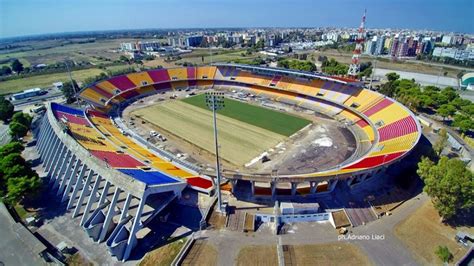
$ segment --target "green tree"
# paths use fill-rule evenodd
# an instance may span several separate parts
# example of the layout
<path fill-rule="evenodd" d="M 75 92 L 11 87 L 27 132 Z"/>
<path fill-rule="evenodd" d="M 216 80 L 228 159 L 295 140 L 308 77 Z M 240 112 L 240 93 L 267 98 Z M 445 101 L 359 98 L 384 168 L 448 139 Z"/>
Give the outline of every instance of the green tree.
<path fill-rule="evenodd" d="M 456 109 L 453 105 L 449 104 L 444 104 L 440 106 L 437 111 L 438 115 L 442 116 L 444 120 L 445 119 L 453 115 L 456 113 Z"/>
<path fill-rule="evenodd" d="M 445 219 L 449 219 L 455 216 L 460 210 L 472 208 L 474 205 L 474 181 L 472 172 L 466 168 L 463 162 L 455 158 L 449 159 L 443 156 L 436 164 L 428 158 L 423 158 L 418 164 L 418 168 L 417 172 L 424 182 L 425 183 L 424 190 L 431 198 L 440 215 Z"/>
<path fill-rule="evenodd" d="M 393 72 L 389 73 L 386 74 L 387 79 L 389 82 L 393 82 L 399 79 L 400 77 L 397 73 Z"/>
<path fill-rule="evenodd" d="M 445 128 L 442 128 L 439 133 L 439 137 L 435 144 L 433 146 L 434 151 L 436 152 L 439 157 L 447 143 L 448 138 L 447 131 Z"/>
<path fill-rule="evenodd" d="M 0 194 L 8 203 L 14 203 L 20 200 L 25 195 L 35 191 L 40 185 L 40 179 L 36 173 L 32 170 L 30 165 L 23 158 L 20 153 L 14 152 L 19 149 L 16 144 L 5 147 L 0 148 L 3 152 L 11 151 L 13 152 L 0 158 Z"/>
<path fill-rule="evenodd" d="M 19 73 L 21 73 L 24 69 L 23 64 L 17 59 L 15 59 L 11 64 L 11 69 L 16 72 Z"/>
<path fill-rule="evenodd" d="M 12 153 L 16 153 L 20 154 L 24 149 L 23 145 L 19 142 L 14 141 L 0 147 L 0 158 L 2 158 Z"/>
<path fill-rule="evenodd" d="M 7 122 L 12 116 L 14 112 L 14 107 L 12 103 L 4 98 L 5 97 L 0 96 L 0 120 Z"/>
<path fill-rule="evenodd" d="M 469 116 L 462 114 L 458 114 L 454 116 L 453 125 L 453 126 L 458 128 L 461 133 L 466 133 L 473 129 L 474 127 L 474 123 L 473 119 Z"/>
<path fill-rule="evenodd" d="M 12 137 L 16 139 L 24 137 L 27 133 L 29 129 L 24 125 L 16 122 L 12 122 L 11 124 L 10 122 L 9 128 L 10 132 L 9 132 Z"/>
<path fill-rule="evenodd" d="M 447 246 L 438 246 L 438 247 L 435 252 L 439 259 L 446 263 L 451 261 L 453 257 L 453 256 L 449 250 Z"/>
<path fill-rule="evenodd" d="M 0 75 L 10 75 L 12 72 L 11 68 L 7 66 L 2 66 L 4 67 L 0 68 Z"/>
<path fill-rule="evenodd" d="M 63 86 L 62 91 L 64 96 L 65 96 L 67 103 L 72 103 L 76 101 L 76 90 L 80 89 L 76 81 L 74 80 L 71 81 L 73 82 L 69 81 L 64 83 Z"/>
<path fill-rule="evenodd" d="M 31 126 L 32 118 L 31 116 L 25 113 L 21 112 L 16 112 L 12 117 L 12 122 L 15 122 L 23 125 L 27 127 L 28 128 Z"/>

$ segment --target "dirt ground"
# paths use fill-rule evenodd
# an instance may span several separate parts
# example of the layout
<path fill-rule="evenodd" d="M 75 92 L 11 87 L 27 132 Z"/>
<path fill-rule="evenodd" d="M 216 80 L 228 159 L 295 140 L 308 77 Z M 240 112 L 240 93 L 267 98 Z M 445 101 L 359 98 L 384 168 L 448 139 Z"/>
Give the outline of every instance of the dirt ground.
<path fill-rule="evenodd" d="M 236 265 L 241 266 L 257 265 L 262 266 L 267 265 L 269 266 L 274 265 L 278 265 L 278 257 L 277 253 L 276 246 L 257 245 L 253 245 L 242 248 L 239 252 L 237 259 Z"/>
<path fill-rule="evenodd" d="M 209 152 L 213 152 L 215 147 L 213 134 L 212 119 L 212 113 L 199 107 L 193 106 L 178 100 L 162 102 L 139 110 L 132 113 L 159 127 L 163 130 L 172 133 L 181 138 Z M 261 128 L 244 123 L 226 116 L 218 115 L 217 119 L 219 135 L 220 154 L 221 158 L 237 165 L 242 165 L 261 153 L 266 149 L 275 145 L 284 140 L 284 136 L 272 132 Z"/>
<path fill-rule="evenodd" d="M 217 265 L 217 258 L 218 254 L 215 248 L 205 240 L 196 240 L 196 241 L 188 253 L 185 259 L 183 260 L 182 265 L 197 265 L 208 266 Z"/>
<path fill-rule="evenodd" d="M 306 245 L 299 245 L 293 246 L 296 261 L 296 265 L 371 265 L 370 261 L 364 253 L 364 252 L 354 245 L 349 243 L 332 243 L 328 244 Z"/>
<path fill-rule="evenodd" d="M 355 151 L 356 143 L 354 136 L 336 121 L 318 114 L 313 111 L 273 101 L 263 97 L 258 97 L 248 101 L 249 104 L 264 105 L 303 117 L 312 121 L 312 125 L 305 127 L 289 138 L 271 132 L 267 130 L 255 136 L 255 127 L 252 127 L 252 137 L 238 140 L 234 136 L 226 142 L 222 140 L 222 118 L 218 120 L 220 130 L 221 162 L 226 169 L 267 173 L 277 170 L 279 174 L 289 174 L 319 171 L 333 167 L 345 161 Z M 169 140 L 162 142 L 153 140 L 158 146 L 175 154 L 185 154 L 185 159 L 190 162 L 206 169 L 213 168 L 215 160 L 211 122 L 211 117 L 205 117 L 201 114 L 202 110 L 192 110 L 192 106 L 179 110 L 193 117 L 193 121 L 178 120 L 175 116 L 179 114 L 173 114 L 173 118 L 168 113 L 153 111 L 163 105 L 177 105 L 178 99 L 183 98 L 191 92 L 179 91 L 171 91 L 166 93 L 150 96 L 132 104 L 123 111 L 122 116 L 125 122 L 130 123 L 131 116 L 135 118 L 134 125 L 129 127 L 145 138 L 149 137 L 149 131 L 154 130 L 165 136 Z M 197 142 L 192 135 L 204 133 L 198 131 L 195 123 L 200 123 L 201 130 L 207 127 L 206 138 L 199 137 L 202 143 Z M 243 166 L 261 154 L 266 151 L 270 161 L 264 163 L 260 160 L 255 160 L 252 165 Z M 232 97 L 243 91 L 234 90 L 235 92 L 227 91 L 228 97 Z M 135 114 L 141 114 L 145 120 L 144 124 L 141 118 L 137 118 Z M 192 136 L 183 141 L 182 134 Z M 168 100 L 173 95 L 178 97 L 174 100 Z M 176 113 L 176 108 L 167 110 Z M 177 128 L 184 131 L 178 134 Z M 244 134 L 239 132 L 237 138 Z M 201 120 L 197 119 L 198 113 Z M 195 91 L 197 93 L 205 90 Z M 192 128 L 190 123 L 194 123 Z"/>
<path fill-rule="evenodd" d="M 455 228 L 441 223 L 440 217 L 430 201 L 427 201 L 423 206 L 413 213 L 410 217 L 396 225 L 394 232 L 397 237 L 410 249 L 415 259 L 416 259 L 423 265 L 441 264 L 442 263 L 435 254 L 435 251 L 439 245 L 446 245 L 454 257 L 453 261 L 456 262 L 467 252 L 467 249 L 455 242 L 454 237 L 457 231 L 463 231 L 474 235 L 474 228 L 470 227 L 461 227 Z"/>

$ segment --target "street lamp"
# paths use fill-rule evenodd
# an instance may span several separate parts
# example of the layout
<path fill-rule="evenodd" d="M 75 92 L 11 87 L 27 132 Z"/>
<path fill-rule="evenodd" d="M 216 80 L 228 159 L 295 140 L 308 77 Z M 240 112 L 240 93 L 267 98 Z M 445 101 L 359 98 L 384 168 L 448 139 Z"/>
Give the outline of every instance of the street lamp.
<path fill-rule="evenodd" d="M 224 100 L 224 93 L 220 92 L 205 92 L 205 98 L 207 107 L 213 111 L 213 115 L 214 137 L 215 143 L 216 165 L 217 188 L 218 206 L 218 210 L 221 212 L 225 212 L 222 208 L 221 188 L 220 187 L 221 182 L 220 169 L 218 146 L 217 124 L 216 121 L 216 111 L 223 109 L 225 107 Z"/>
<path fill-rule="evenodd" d="M 72 79 L 72 75 L 68 64 L 68 60 L 67 59 L 64 61 L 67 69 L 68 73 L 72 88 L 73 88 L 74 93 L 74 97 L 75 97 L 79 96 L 77 94 L 76 86 L 75 88 L 73 77 Z M 78 102 L 81 107 L 81 104 L 78 98 Z"/>

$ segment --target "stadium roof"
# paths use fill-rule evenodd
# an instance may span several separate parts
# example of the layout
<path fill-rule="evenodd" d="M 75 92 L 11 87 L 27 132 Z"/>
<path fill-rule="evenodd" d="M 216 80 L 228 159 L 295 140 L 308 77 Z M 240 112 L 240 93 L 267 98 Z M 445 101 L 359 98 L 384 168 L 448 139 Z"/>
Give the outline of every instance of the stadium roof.
<path fill-rule="evenodd" d="M 256 70 L 264 72 L 268 72 L 270 71 L 284 74 L 288 75 L 299 76 L 307 78 L 314 78 L 331 81 L 358 87 L 363 87 L 363 83 L 359 81 L 345 78 L 335 77 L 328 76 L 320 72 L 311 72 L 296 70 L 282 68 L 254 66 L 238 64 L 226 63 L 215 63 L 211 65 L 220 66 L 229 66 L 249 70 Z"/>

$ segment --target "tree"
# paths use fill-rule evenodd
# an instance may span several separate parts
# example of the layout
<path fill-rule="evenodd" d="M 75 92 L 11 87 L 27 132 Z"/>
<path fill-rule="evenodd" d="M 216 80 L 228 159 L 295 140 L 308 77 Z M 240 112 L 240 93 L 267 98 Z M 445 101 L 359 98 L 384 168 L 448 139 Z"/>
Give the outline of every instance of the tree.
<path fill-rule="evenodd" d="M 12 122 L 9 126 L 10 132 L 9 132 L 11 136 L 17 139 L 26 136 L 27 133 L 29 129 L 26 126 L 16 122 Z"/>
<path fill-rule="evenodd" d="M 31 116 L 25 113 L 21 112 L 16 112 L 12 117 L 12 122 L 15 122 L 23 125 L 27 127 L 28 128 L 31 126 L 32 118 Z"/>
<path fill-rule="evenodd" d="M 14 144 L 6 146 L 0 147 L 0 149 L 3 153 L 0 159 L 0 196 L 10 203 L 14 203 L 20 200 L 25 195 L 35 191 L 40 185 L 40 179 L 36 173 L 31 168 L 31 167 L 24 159 L 18 151 L 20 149 L 17 144 Z M 10 151 L 11 153 L 7 154 L 5 153 Z"/>
<path fill-rule="evenodd" d="M 443 218 L 444 219 L 449 219 L 455 216 L 460 210 L 472 208 L 474 205 L 474 181 L 472 172 L 466 168 L 463 162 L 455 158 L 449 159 L 443 156 L 436 164 L 428 158 L 423 158 L 418 164 L 418 168 L 417 173 L 425 183 L 424 190 L 431 198 L 435 207 Z"/>
<path fill-rule="evenodd" d="M 23 65 L 18 59 L 15 59 L 11 64 L 11 69 L 17 73 L 19 73 L 23 71 L 24 70 Z"/>
<path fill-rule="evenodd" d="M 399 79 L 400 77 L 397 73 L 393 72 L 389 73 L 386 74 L 387 79 L 389 82 L 393 82 Z"/>
<path fill-rule="evenodd" d="M 453 125 L 454 127 L 458 127 L 459 131 L 462 133 L 466 133 L 473 129 L 474 127 L 474 121 L 470 116 L 462 115 L 464 114 L 459 114 L 454 116 Z"/>
<path fill-rule="evenodd" d="M 22 112 L 18 112 L 13 115 L 12 120 L 13 121 L 9 124 L 10 134 L 11 136 L 15 138 L 19 138 L 24 137 L 27 133 L 31 125 L 32 120 L 31 116 Z"/>
<path fill-rule="evenodd" d="M 72 103 L 76 101 L 76 91 L 79 87 L 76 81 L 74 80 L 73 79 L 71 84 L 71 81 L 65 82 L 63 85 L 62 91 L 67 101 L 67 103 Z"/>
<path fill-rule="evenodd" d="M 435 253 L 442 261 L 446 263 L 452 260 L 453 256 L 449 250 L 447 246 L 438 246 L 437 251 L 436 249 Z"/>
<path fill-rule="evenodd" d="M 119 61 L 123 62 L 127 62 L 128 63 L 129 62 L 129 58 L 123 55 L 122 54 L 119 58 Z"/>
<path fill-rule="evenodd" d="M 14 112 L 14 107 L 12 103 L 4 98 L 0 96 L 0 120 L 7 122 L 12 116 Z"/>
<path fill-rule="evenodd" d="M 437 113 L 445 119 L 455 114 L 456 113 L 456 109 L 453 105 L 449 104 L 443 104 L 438 108 Z"/>
<path fill-rule="evenodd" d="M 0 75 L 10 75 L 12 72 L 11 68 L 7 66 L 2 66 L 4 67 L 0 68 Z"/>
<path fill-rule="evenodd" d="M 21 153 L 24 149 L 23 145 L 21 143 L 14 141 L 0 147 L 0 158 L 2 158 L 12 153 Z"/>
<path fill-rule="evenodd" d="M 447 132 L 445 128 L 442 128 L 439 133 L 439 138 L 435 144 L 433 146 L 434 151 L 436 152 L 439 157 L 447 143 L 448 137 Z"/>

